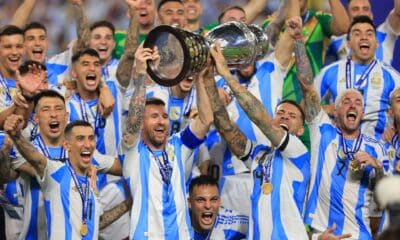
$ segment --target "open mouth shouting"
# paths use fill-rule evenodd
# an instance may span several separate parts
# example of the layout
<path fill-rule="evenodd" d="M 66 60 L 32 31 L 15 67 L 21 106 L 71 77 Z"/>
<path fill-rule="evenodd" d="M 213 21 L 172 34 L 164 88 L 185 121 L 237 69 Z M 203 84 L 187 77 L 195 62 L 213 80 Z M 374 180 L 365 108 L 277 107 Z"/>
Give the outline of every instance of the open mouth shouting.
<path fill-rule="evenodd" d="M 85 164 L 89 164 L 91 162 L 91 158 L 92 152 L 88 150 L 84 150 L 80 152 L 81 159 L 82 159 Z"/>
<path fill-rule="evenodd" d="M 346 117 L 347 120 L 353 122 L 355 122 L 357 118 L 357 113 L 354 111 L 351 110 L 347 112 Z"/>
<path fill-rule="evenodd" d="M 60 127 L 60 123 L 57 121 L 51 121 L 49 124 L 50 132 L 53 133 L 57 133 L 61 131 Z"/>
<path fill-rule="evenodd" d="M 201 218 L 201 222 L 204 227 L 206 226 L 210 228 L 212 227 L 214 222 L 214 217 L 213 219 L 214 213 L 212 212 L 204 212 L 203 214 L 202 212 Z"/>
<path fill-rule="evenodd" d="M 92 73 L 90 73 L 86 75 L 86 82 L 88 86 L 93 87 L 97 87 L 97 78 L 96 74 Z"/>
<path fill-rule="evenodd" d="M 32 49 L 32 54 L 35 59 L 41 59 L 43 55 L 43 51 L 44 52 L 42 48 L 40 47 L 36 47 Z"/>
<path fill-rule="evenodd" d="M 370 49 L 370 44 L 365 42 L 364 42 L 360 44 L 359 47 L 360 50 L 363 55 L 367 55 L 369 53 Z"/>

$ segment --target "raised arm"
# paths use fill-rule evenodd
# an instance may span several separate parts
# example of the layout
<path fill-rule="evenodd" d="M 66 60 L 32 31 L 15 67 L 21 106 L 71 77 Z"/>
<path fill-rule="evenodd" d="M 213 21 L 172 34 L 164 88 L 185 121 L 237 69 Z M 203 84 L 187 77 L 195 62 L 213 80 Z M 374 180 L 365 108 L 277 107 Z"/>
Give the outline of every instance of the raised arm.
<path fill-rule="evenodd" d="M 348 29 L 350 25 L 350 20 L 348 16 L 347 12 L 340 0 L 329 0 L 329 3 L 332 15 L 331 28 L 333 34 L 337 36 L 343 35 L 343 34 L 347 33 Z"/>
<path fill-rule="evenodd" d="M 18 115 L 10 115 L 6 120 L 4 127 L 5 132 L 10 136 L 21 155 L 35 168 L 40 177 L 43 177 L 44 173 L 47 163 L 47 159 L 44 155 L 40 154 L 30 142 L 22 136 L 21 132 L 24 124 L 22 116 Z"/>
<path fill-rule="evenodd" d="M 291 61 L 292 57 L 293 49 L 294 45 L 293 40 L 287 31 L 286 27 L 285 30 L 278 41 L 276 45 L 275 52 L 275 56 L 280 65 L 286 68 L 287 68 Z M 288 5 L 286 9 L 286 19 L 289 19 L 295 17 L 299 17 L 300 15 L 300 8 L 299 1 L 297 0 L 286 0 L 288 1 Z"/>
<path fill-rule="evenodd" d="M 127 32 L 124 50 L 124 54 L 122 56 L 118 65 L 117 72 L 117 79 L 122 87 L 127 87 L 130 81 L 132 77 L 133 64 L 135 59 L 135 53 L 138 47 L 139 26 L 138 21 L 138 15 L 136 9 L 136 4 L 140 1 L 132 0 L 125 0 L 128 6 L 130 18 L 129 27 Z"/>
<path fill-rule="evenodd" d="M 268 1 L 269 0 L 249 0 L 248 3 L 242 8 L 245 10 L 247 21 L 248 24 L 252 23 L 265 8 Z"/>
<path fill-rule="evenodd" d="M 289 34 L 294 40 L 294 49 L 296 61 L 297 76 L 299 80 L 303 93 L 304 109 L 305 117 L 308 122 L 312 121 L 317 115 L 321 109 L 320 98 L 318 93 L 314 87 L 313 82 L 313 74 L 310 62 L 306 53 L 305 45 L 303 41 L 302 32 L 302 23 L 300 18 L 292 18 L 287 21 L 286 26 Z"/>
<path fill-rule="evenodd" d="M 290 0 L 282 0 L 280 4 L 279 9 L 274 13 L 275 17 L 273 19 L 268 25 L 265 31 L 272 46 L 275 46 L 278 41 L 281 31 L 282 27 L 284 26 L 288 9 L 289 1 Z"/>
<path fill-rule="evenodd" d="M 235 123 L 230 121 L 228 113 L 223 104 L 220 100 L 218 91 L 215 82 L 213 75 L 213 71 L 212 66 L 208 66 L 208 68 L 204 70 L 207 71 L 204 76 L 203 79 L 205 89 L 208 95 L 214 119 L 214 124 L 218 131 L 227 143 L 229 148 L 235 155 L 240 157 L 245 155 L 246 146 L 247 138 L 240 130 Z"/>
<path fill-rule="evenodd" d="M 388 17 L 389 23 L 392 28 L 396 34 L 400 33 L 400 0 L 394 0 L 394 9 L 390 12 Z"/>
<path fill-rule="evenodd" d="M 215 61 L 218 73 L 223 76 L 236 98 L 242 108 L 246 113 L 250 119 L 254 122 L 269 139 L 274 146 L 278 146 L 285 135 L 285 131 L 278 125 L 274 124 L 271 117 L 266 110 L 260 101 L 251 94 L 245 87 L 241 86 L 237 80 L 231 74 L 221 50 L 218 43 L 215 48 L 210 49 L 211 54 Z"/>
<path fill-rule="evenodd" d="M 76 18 L 77 34 L 78 38 L 73 47 L 73 53 L 75 53 L 82 49 L 86 48 L 88 44 L 90 36 L 90 31 L 88 19 L 86 15 L 85 14 L 82 0 L 69 0 L 73 7 L 74 15 Z"/>
<path fill-rule="evenodd" d="M 125 128 L 123 132 L 124 143 L 126 147 L 132 147 L 137 141 L 139 136 L 144 110 L 145 105 L 146 91 L 145 84 L 147 64 L 146 63 L 147 60 L 156 60 L 159 58 L 158 49 L 143 48 L 143 44 L 141 44 L 137 50 L 135 54 L 135 70 L 137 74 L 137 77 L 135 81 L 135 89 L 130 99 L 128 115 L 125 124 Z"/>
<path fill-rule="evenodd" d="M 18 26 L 16 27 L 22 28 L 25 26 L 28 20 L 31 15 L 34 5 L 35 7 L 36 1 L 37 0 L 24 0 L 22 4 L 18 7 L 11 20 L 10 24 L 13 25 Z"/>
<path fill-rule="evenodd" d="M 204 87 L 204 83 L 203 79 L 207 77 L 213 77 L 213 73 L 202 71 L 200 75 L 196 76 L 195 85 L 196 83 L 197 98 L 198 114 L 190 123 L 190 127 L 192 131 L 196 136 L 197 138 L 202 139 L 205 137 L 209 129 L 209 127 L 212 121 L 212 111 L 209 106 L 208 96 L 206 92 Z"/>

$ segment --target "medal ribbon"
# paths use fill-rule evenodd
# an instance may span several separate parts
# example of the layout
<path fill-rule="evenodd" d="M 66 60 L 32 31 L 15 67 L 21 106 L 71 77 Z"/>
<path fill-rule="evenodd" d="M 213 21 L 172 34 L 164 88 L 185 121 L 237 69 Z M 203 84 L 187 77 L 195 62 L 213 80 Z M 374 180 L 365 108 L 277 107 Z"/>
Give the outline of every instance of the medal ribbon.
<path fill-rule="evenodd" d="M 68 160 L 67 163 L 68 168 L 71 174 L 72 178 L 79 193 L 82 201 L 82 222 L 85 226 L 87 222 L 87 212 L 89 204 L 90 189 L 90 185 L 87 174 L 86 177 L 86 193 L 85 193 L 83 188 L 79 181 L 78 180 L 77 175 L 75 171 Z"/>
<path fill-rule="evenodd" d="M 348 58 L 346 64 L 346 87 L 347 89 L 352 88 L 354 88 L 360 91 L 361 91 L 366 87 L 367 83 L 367 79 L 370 73 L 377 63 L 377 60 L 375 59 L 372 61 L 364 71 L 360 78 L 359 77 L 358 81 L 354 81 L 354 85 L 351 83 L 353 83 L 352 78 L 352 72 L 351 67 L 352 63 L 351 58 Z"/>
<path fill-rule="evenodd" d="M 66 152 L 64 148 L 64 147 L 61 146 L 60 151 L 60 155 L 58 159 L 56 159 L 52 158 L 47 147 L 44 142 L 40 134 L 38 136 L 37 134 L 37 139 L 38 145 L 42 153 L 43 154 L 49 159 L 63 161 L 66 159 Z"/>
<path fill-rule="evenodd" d="M 170 183 L 172 174 L 172 165 L 171 167 L 168 157 L 164 149 L 162 152 L 162 157 L 164 161 L 164 164 L 162 164 L 158 156 L 156 156 L 152 150 L 145 144 L 147 148 L 150 153 L 151 153 L 155 160 L 159 169 L 160 173 L 162 177 L 163 182 L 168 185 Z"/>
<path fill-rule="evenodd" d="M 80 96 L 78 95 L 80 94 L 76 94 L 75 96 L 77 100 L 78 100 L 80 105 L 81 115 L 84 121 L 90 123 L 89 120 L 87 110 L 84 102 Z M 101 125 L 102 120 L 100 115 L 98 107 L 96 109 L 95 122 L 94 131 L 96 136 L 98 136 L 100 127 Z"/>
<path fill-rule="evenodd" d="M 344 138 L 341 132 L 338 133 L 341 135 L 341 143 L 343 151 L 350 160 L 354 158 L 354 155 L 358 152 L 360 148 L 362 143 L 363 135 L 362 133 L 359 134 L 356 139 L 354 144 L 353 144 L 351 149 L 350 150 L 348 149 Z M 339 157 L 340 159 L 340 156 Z"/>
<path fill-rule="evenodd" d="M 265 161 L 259 161 L 259 165 L 262 171 L 263 179 L 265 183 L 267 183 L 271 182 L 271 176 L 272 160 L 274 155 L 273 152 L 273 148 L 269 148 L 271 149 L 266 153 L 266 157 Z"/>
<path fill-rule="evenodd" d="M 398 145 L 399 143 L 399 137 L 397 133 L 392 137 L 391 144 L 395 150 L 396 159 L 400 159 L 400 149 Z"/>

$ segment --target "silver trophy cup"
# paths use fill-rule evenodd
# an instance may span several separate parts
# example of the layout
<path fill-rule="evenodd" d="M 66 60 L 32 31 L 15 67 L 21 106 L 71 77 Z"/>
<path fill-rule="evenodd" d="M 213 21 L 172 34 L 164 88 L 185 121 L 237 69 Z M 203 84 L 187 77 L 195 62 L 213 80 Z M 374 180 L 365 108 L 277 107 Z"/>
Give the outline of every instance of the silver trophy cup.
<path fill-rule="evenodd" d="M 172 86 L 177 84 L 181 81 L 201 71 L 205 67 L 209 53 L 209 49 L 218 41 L 221 46 L 222 52 L 230 68 L 235 69 L 243 68 L 251 64 L 256 60 L 263 57 L 267 53 L 268 47 L 268 41 L 266 35 L 259 27 L 252 25 L 248 26 L 240 22 L 229 22 L 218 26 L 212 30 L 204 37 L 173 26 L 161 25 L 153 29 L 148 35 L 144 43 L 144 47 L 152 48 L 156 46 L 159 52 L 160 60 L 147 62 L 148 66 L 147 71 L 151 78 L 160 85 L 167 86 Z"/>

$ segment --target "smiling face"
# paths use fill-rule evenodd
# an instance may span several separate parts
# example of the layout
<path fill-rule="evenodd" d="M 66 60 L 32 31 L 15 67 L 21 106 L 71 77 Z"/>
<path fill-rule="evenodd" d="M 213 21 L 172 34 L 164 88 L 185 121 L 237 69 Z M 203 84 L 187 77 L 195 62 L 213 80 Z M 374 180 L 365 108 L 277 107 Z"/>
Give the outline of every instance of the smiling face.
<path fill-rule="evenodd" d="M 116 44 L 115 42 L 113 33 L 111 29 L 105 26 L 100 26 L 95 28 L 91 31 L 91 32 L 89 44 L 89 47 L 95 49 L 98 53 L 100 57 L 101 62 L 103 65 L 109 62 L 112 57 L 112 53 L 114 49 Z"/>
<path fill-rule="evenodd" d="M 358 23 L 351 27 L 349 36 L 348 45 L 352 51 L 351 56 L 353 61 L 363 64 L 367 64 L 372 61 L 375 57 L 375 52 L 378 46 L 378 43 L 376 38 L 376 34 L 373 26 L 368 23 Z"/>
<path fill-rule="evenodd" d="M 65 103 L 60 99 L 56 97 L 42 97 L 39 101 L 36 107 L 34 120 L 38 124 L 40 129 L 40 133 L 46 144 L 50 144 L 52 143 L 59 144 L 63 137 L 64 131 L 67 121 L 68 117 L 68 113 L 66 112 Z"/>
<path fill-rule="evenodd" d="M 64 147 L 68 153 L 69 159 L 72 165 L 77 172 L 81 175 L 86 174 L 86 171 L 90 165 L 92 161 L 93 154 L 96 146 L 96 142 L 94 132 L 92 127 L 88 126 L 76 126 L 71 129 L 71 131 L 66 137 L 64 143 Z"/>
<path fill-rule="evenodd" d="M 165 105 L 150 104 L 145 106 L 145 110 L 143 115 L 142 128 L 142 140 L 152 149 L 162 149 L 166 142 L 168 137 L 169 121 L 168 115 L 165 109 Z"/>
<path fill-rule="evenodd" d="M 338 127 L 345 133 L 350 134 L 354 134 L 358 132 L 361 121 L 363 118 L 363 99 L 361 94 L 355 90 L 352 90 L 345 92 L 341 95 L 337 101 L 335 108 L 334 114 Z"/>
<path fill-rule="evenodd" d="M 193 228 L 197 231 L 202 232 L 210 231 L 213 227 L 221 203 L 217 186 L 213 185 L 198 185 L 193 188 L 190 194 L 188 201 L 188 205 L 191 210 L 191 219 Z"/>
<path fill-rule="evenodd" d="M 186 19 L 190 22 L 194 22 L 199 21 L 203 11 L 202 5 L 200 0 L 184 0 L 184 4 L 185 10 Z"/>
<path fill-rule="evenodd" d="M 48 46 L 48 41 L 46 32 L 44 29 L 36 28 L 35 28 L 27 30 L 24 34 L 25 42 L 24 41 L 25 48 L 25 52 L 27 56 L 28 59 L 31 60 L 37 61 L 43 63 L 45 62 Z"/>
<path fill-rule="evenodd" d="M 275 111 L 275 116 L 274 121 L 285 129 L 297 136 L 301 136 L 304 132 L 303 121 L 301 112 L 297 107 L 290 103 L 284 102 L 277 106 L 276 110 Z"/>
<path fill-rule="evenodd" d="M 173 26 L 171 25 L 176 25 L 181 28 L 184 28 L 186 25 L 185 9 L 183 4 L 179 2 L 172 1 L 164 4 L 163 4 L 159 10 L 158 15 L 158 23 Z"/>
<path fill-rule="evenodd" d="M 22 63 L 22 59 L 24 52 L 24 38 L 22 34 L 14 34 L 12 35 L 4 35 L 0 37 L 0 68 L 3 72 L 4 70 L 3 75 L 7 74 L 11 77 L 14 78 L 15 73 L 18 68 Z"/>
<path fill-rule="evenodd" d="M 156 10 L 154 0 L 139 0 L 137 11 L 139 18 L 138 20 L 141 27 L 145 28 L 153 26 L 154 24 L 156 14 Z"/>
<path fill-rule="evenodd" d="M 86 54 L 84 54 L 74 63 L 72 69 L 71 73 L 72 77 L 77 78 L 77 88 L 78 92 L 84 100 L 88 100 L 87 98 L 92 99 L 97 96 L 97 88 L 100 82 L 101 74 L 101 67 L 99 58 Z"/>
<path fill-rule="evenodd" d="M 367 16 L 371 18 L 372 20 L 373 16 L 371 9 L 371 6 L 369 0 L 351 0 L 348 4 L 348 13 L 351 19 L 351 21 L 354 17 L 361 16 Z"/>

